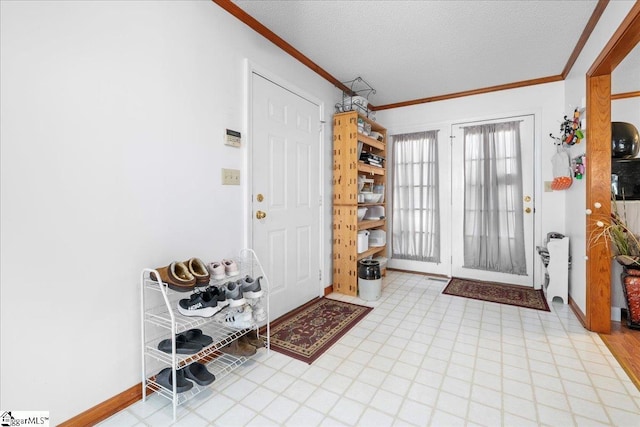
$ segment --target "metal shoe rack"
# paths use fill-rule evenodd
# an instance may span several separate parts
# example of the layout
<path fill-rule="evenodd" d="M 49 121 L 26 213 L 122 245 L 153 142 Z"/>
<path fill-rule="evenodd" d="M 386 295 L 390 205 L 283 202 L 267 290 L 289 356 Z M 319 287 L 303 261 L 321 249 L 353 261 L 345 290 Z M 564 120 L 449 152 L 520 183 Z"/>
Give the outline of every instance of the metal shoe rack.
<path fill-rule="evenodd" d="M 193 317 L 184 316 L 177 311 L 177 304 L 180 299 L 189 298 L 190 292 L 177 292 L 169 288 L 166 283 L 150 280 L 150 274 L 154 273 L 155 277 L 161 277 L 156 270 L 147 268 L 142 270 L 140 279 L 141 285 L 142 370 L 142 396 L 144 402 L 148 395 L 154 392 L 172 401 L 174 422 L 178 406 L 188 401 L 199 393 L 213 386 L 220 380 L 247 361 L 246 357 L 236 356 L 221 352 L 221 348 L 252 331 L 257 331 L 260 326 L 266 325 L 266 335 L 258 337 L 266 338 L 266 350 L 269 351 L 269 281 L 253 249 L 242 249 L 235 260 L 239 269 L 239 275 L 217 280 L 211 279 L 210 285 L 219 285 L 249 275 L 255 279 L 262 276 L 261 283 L 263 295 L 259 298 L 267 318 L 259 323 L 254 323 L 250 328 L 240 329 L 231 328 L 211 318 Z M 164 368 L 172 367 L 172 379 L 176 379 L 176 371 L 185 367 L 194 362 L 199 362 L 207 365 L 207 370 L 215 376 L 215 380 L 210 386 L 200 386 L 194 383 L 192 388 L 185 392 L 177 393 L 176 388 L 176 381 L 172 380 L 173 388 L 169 389 L 156 382 L 155 375 Z M 213 342 L 195 354 L 176 354 L 176 334 L 195 328 L 201 329 L 204 334 L 213 337 Z M 158 343 L 165 339 L 172 339 L 172 353 L 166 353 L 158 349 Z M 227 307 L 219 313 L 224 313 Z"/>

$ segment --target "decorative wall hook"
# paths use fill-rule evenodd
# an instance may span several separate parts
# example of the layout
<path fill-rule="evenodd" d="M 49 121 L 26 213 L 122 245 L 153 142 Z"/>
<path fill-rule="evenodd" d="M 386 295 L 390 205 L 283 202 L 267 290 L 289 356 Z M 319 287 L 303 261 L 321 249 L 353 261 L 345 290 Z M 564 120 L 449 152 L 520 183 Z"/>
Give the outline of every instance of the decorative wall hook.
<path fill-rule="evenodd" d="M 562 145 L 563 140 L 561 138 L 553 136 L 554 135 L 550 133 L 549 136 L 551 138 L 554 140 L 554 145 L 560 146 L 561 145 Z"/>
<path fill-rule="evenodd" d="M 584 137 L 584 132 L 582 129 L 580 117 L 584 113 L 585 109 L 580 109 L 576 108 L 571 117 L 565 115 L 560 126 L 560 137 L 555 137 L 550 133 L 550 137 L 554 139 L 554 144 L 571 146 L 581 142 Z"/>

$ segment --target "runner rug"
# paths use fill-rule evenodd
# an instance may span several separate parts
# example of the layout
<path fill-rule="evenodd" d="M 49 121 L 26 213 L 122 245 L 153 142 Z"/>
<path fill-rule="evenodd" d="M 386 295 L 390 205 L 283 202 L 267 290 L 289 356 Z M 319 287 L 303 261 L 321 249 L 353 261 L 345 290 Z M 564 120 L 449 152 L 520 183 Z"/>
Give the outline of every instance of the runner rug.
<path fill-rule="evenodd" d="M 449 283 L 443 291 L 443 294 L 451 295 L 492 302 L 546 311 L 550 311 L 544 294 L 542 290 L 536 290 L 529 287 L 471 280 L 466 279 L 452 278 Z"/>
<path fill-rule="evenodd" d="M 373 309 L 371 308 L 326 298 L 317 298 L 297 309 L 275 320 L 270 327 L 270 348 L 276 351 L 310 364 L 320 356 Z"/>

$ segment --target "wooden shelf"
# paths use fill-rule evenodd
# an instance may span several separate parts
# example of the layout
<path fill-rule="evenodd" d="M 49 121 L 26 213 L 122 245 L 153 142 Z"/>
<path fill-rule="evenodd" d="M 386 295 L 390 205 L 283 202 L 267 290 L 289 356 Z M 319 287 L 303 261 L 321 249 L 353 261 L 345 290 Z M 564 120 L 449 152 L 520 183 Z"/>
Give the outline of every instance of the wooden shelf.
<path fill-rule="evenodd" d="M 358 141 L 363 143 L 369 146 L 379 150 L 384 150 L 386 149 L 386 145 L 385 143 L 360 133 L 358 133 Z"/>
<path fill-rule="evenodd" d="M 360 260 L 368 257 L 377 253 L 386 251 L 386 244 L 385 246 L 375 247 L 371 247 L 366 251 L 359 254 L 358 255 L 357 259 Z"/>
<path fill-rule="evenodd" d="M 358 230 L 365 230 L 378 227 L 382 227 L 386 224 L 385 223 L 386 220 L 382 219 L 383 220 L 365 220 L 358 222 Z"/>
<path fill-rule="evenodd" d="M 358 170 L 359 172 L 363 172 L 368 174 L 381 175 L 385 175 L 385 168 L 381 167 L 372 166 L 359 161 L 358 164 Z"/>

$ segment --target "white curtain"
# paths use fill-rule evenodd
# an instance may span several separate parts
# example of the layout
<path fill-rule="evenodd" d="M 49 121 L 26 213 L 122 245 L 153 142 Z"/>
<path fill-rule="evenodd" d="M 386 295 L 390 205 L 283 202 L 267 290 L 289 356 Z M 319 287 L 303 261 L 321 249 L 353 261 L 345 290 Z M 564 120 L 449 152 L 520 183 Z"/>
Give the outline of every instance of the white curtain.
<path fill-rule="evenodd" d="M 393 258 L 435 262 L 440 262 L 440 224 L 439 211 L 437 131 L 428 131 L 393 136 L 394 151 L 393 162 L 394 179 L 393 184 L 393 220 L 392 253 Z"/>
<path fill-rule="evenodd" d="M 525 257 L 520 143 L 520 121 L 503 123 L 478 125 L 464 128 L 464 172 L 465 176 L 464 249 L 464 267 L 522 275 L 527 274 Z"/>

